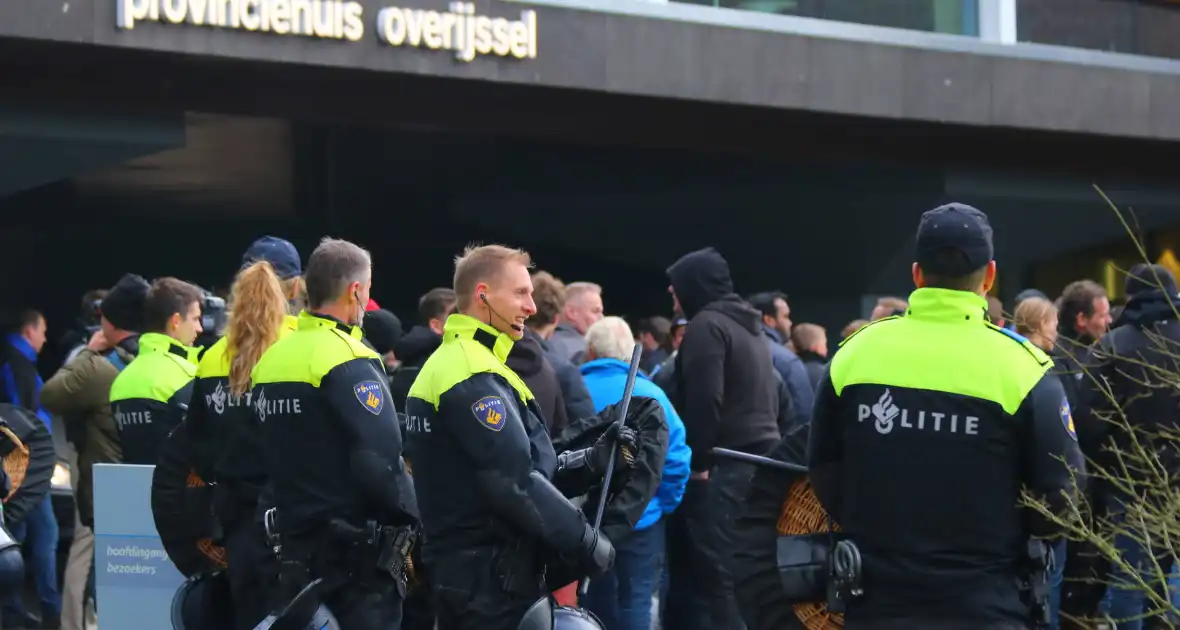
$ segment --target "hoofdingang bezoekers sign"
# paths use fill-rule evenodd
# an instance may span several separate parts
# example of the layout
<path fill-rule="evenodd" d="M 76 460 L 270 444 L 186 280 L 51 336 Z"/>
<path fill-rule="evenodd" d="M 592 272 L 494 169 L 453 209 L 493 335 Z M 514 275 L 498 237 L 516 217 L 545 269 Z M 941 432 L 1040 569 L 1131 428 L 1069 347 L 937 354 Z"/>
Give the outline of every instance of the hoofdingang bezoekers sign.
<path fill-rule="evenodd" d="M 173 25 L 198 26 L 286 36 L 295 36 L 353 42 L 360 42 L 365 36 L 366 20 L 364 7 L 356 1 L 344 0 L 116 0 L 117 11 L 116 24 L 120 30 L 132 30 L 141 22 Z M 459 61 L 469 62 L 480 56 L 492 55 L 506 58 L 533 59 L 537 57 L 537 16 L 534 10 L 522 10 L 518 20 L 476 14 L 474 4 L 469 2 L 452 2 L 447 11 L 389 6 L 376 11 L 372 24 L 379 40 L 389 46 L 451 51 Z"/>

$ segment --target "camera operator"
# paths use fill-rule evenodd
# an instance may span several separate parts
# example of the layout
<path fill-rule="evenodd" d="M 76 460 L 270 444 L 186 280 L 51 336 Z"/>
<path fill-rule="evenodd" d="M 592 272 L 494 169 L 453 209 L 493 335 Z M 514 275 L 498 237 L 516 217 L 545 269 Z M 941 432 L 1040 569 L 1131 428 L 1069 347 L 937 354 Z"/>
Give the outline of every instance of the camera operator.
<path fill-rule="evenodd" d="M 80 312 L 76 321 L 69 331 L 62 337 L 58 347 L 68 349 L 62 364 L 64 366 L 74 359 L 86 346 L 88 342 L 100 328 L 100 309 L 102 300 L 106 297 L 108 291 L 104 289 L 95 289 L 87 292 L 83 295 Z"/>

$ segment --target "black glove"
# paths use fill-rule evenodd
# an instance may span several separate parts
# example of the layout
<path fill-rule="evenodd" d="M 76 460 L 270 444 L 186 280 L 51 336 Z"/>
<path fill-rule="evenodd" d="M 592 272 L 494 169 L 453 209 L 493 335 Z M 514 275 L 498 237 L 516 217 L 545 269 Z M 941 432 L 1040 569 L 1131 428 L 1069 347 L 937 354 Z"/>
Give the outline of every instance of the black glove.
<path fill-rule="evenodd" d="M 607 537 L 588 524 L 583 535 L 581 549 L 581 555 L 579 566 L 581 572 L 593 579 L 601 576 L 612 568 L 615 560 L 615 549 Z"/>
<path fill-rule="evenodd" d="M 638 451 L 638 435 L 632 428 L 621 426 L 617 422 L 609 425 L 607 429 L 597 440 L 586 455 L 588 465 L 595 474 L 603 475 L 606 471 L 612 450 L 618 447 L 619 455 L 616 459 L 616 467 L 623 469 L 630 469 L 635 467 L 635 455 Z"/>

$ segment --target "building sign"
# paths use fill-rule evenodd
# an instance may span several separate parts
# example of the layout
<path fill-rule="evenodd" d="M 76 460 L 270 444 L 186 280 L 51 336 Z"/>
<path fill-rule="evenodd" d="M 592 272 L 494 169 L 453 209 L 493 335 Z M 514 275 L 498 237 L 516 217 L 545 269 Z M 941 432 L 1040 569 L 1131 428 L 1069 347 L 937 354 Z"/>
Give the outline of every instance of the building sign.
<path fill-rule="evenodd" d="M 116 0 L 117 11 L 116 24 L 120 30 L 132 30 L 140 22 L 198 26 L 352 42 L 362 41 L 365 33 L 364 7 L 357 2 L 342 0 Z M 452 51 L 460 61 L 469 62 L 480 56 L 490 55 L 520 59 L 537 58 L 537 18 L 534 10 L 522 10 L 519 20 L 477 15 L 471 2 L 453 2 L 447 12 L 413 8 L 385 7 L 377 12 L 374 25 L 378 39 L 389 46 Z"/>
<path fill-rule="evenodd" d="M 519 21 L 475 15 L 474 3 L 457 2 L 450 5 L 450 12 L 442 13 L 434 11 L 388 7 L 379 11 L 377 19 L 379 39 L 392 46 L 410 45 L 417 47 L 455 51 L 457 59 L 469 62 L 479 55 L 511 56 L 518 59 L 535 58 L 537 49 L 535 11 L 524 10 Z"/>

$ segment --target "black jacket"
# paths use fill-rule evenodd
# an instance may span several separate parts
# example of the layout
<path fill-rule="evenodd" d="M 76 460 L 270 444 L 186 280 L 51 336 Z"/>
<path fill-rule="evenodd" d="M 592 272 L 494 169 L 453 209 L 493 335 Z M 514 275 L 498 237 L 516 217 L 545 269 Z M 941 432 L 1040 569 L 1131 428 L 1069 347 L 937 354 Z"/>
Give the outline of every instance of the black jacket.
<path fill-rule="evenodd" d="M 1061 334 L 1051 354 L 1054 364 L 1052 373 L 1058 376 L 1065 391 L 1071 409 L 1077 410 L 1082 404 L 1080 396 L 1080 383 L 1085 377 L 1085 370 L 1082 366 L 1082 361 L 1086 358 L 1090 341 L 1083 339 L 1075 339 Z"/>
<path fill-rule="evenodd" d="M 526 334 L 523 338 L 515 342 L 505 364 L 520 376 L 534 396 L 543 422 L 551 437 L 556 437 L 569 422 L 562 392 L 556 373 L 545 358 L 543 349 L 535 337 Z"/>
<path fill-rule="evenodd" d="M 1180 429 L 1180 394 L 1175 387 L 1176 357 L 1180 349 L 1180 322 L 1176 318 L 1174 309 L 1180 309 L 1180 300 L 1171 299 L 1159 290 L 1136 293 L 1128 303 L 1114 328 L 1092 347 L 1084 359 L 1089 373 L 1078 381 L 1082 412 L 1075 414 L 1080 447 L 1087 456 L 1107 465 L 1115 464 L 1106 448 L 1111 442 L 1122 450 L 1130 452 L 1134 451 L 1130 438 L 1117 413 L 1120 409 L 1140 441 L 1154 442 L 1163 462 L 1173 476 L 1180 471 L 1180 458 L 1169 439 L 1160 437 L 1161 432 L 1174 432 Z M 1137 468 L 1133 459 L 1129 466 L 1132 476 L 1142 477 Z M 1113 401 L 1098 387 L 1104 382 L 1112 395 Z"/>
<path fill-rule="evenodd" d="M 712 247 L 687 254 L 668 269 L 668 275 L 681 306 L 689 321 L 676 360 L 677 398 L 673 403 L 682 413 L 687 441 L 693 452 L 692 467 L 693 471 L 707 471 L 712 465 L 711 449 L 718 446 L 762 455 L 772 450 L 778 441 L 779 390 L 769 349 L 762 336 L 760 314 L 734 294 L 727 262 Z"/>
<path fill-rule="evenodd" d="M 544 352 L 544 356 L 556 375 L 564 401 L 566 416 L 571 422 L 575 420 L 589 418 L 596 414 L 595 407 L 578 366 L 555 351 L 549 343 L 539 335 L 526 327 L 525 337 L 534 339 Z"/>
<path fill-rule="evenodd" d="M 400 338 L 394 349 L 395 354 L 401 362 L 399 367 L 390 377 L 391 397 L 397 410 L 404 413 L 409 390 L 421 367 L 442 342 L 442 337 L 426 326 L 415 326 L 410 332 Z"/>

